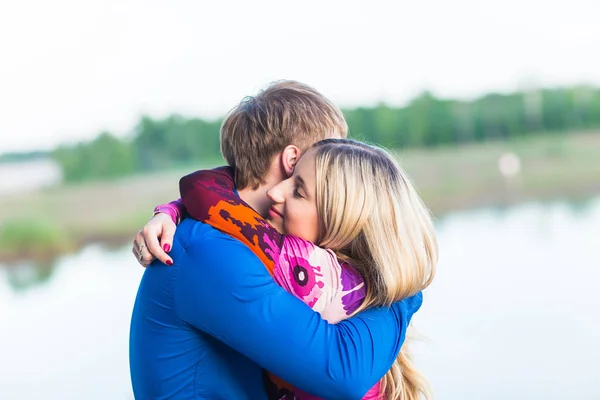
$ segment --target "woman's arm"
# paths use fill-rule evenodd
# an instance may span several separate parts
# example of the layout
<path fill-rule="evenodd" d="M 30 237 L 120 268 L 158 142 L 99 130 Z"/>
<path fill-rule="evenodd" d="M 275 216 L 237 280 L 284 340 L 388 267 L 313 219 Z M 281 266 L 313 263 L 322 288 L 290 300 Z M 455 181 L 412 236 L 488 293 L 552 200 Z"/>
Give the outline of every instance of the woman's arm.
<path fill-rule="evenodd" d="M 273 274 L 275 263 L 279 257 L 283 243 L 284 236 L 266 222 L 264 218 L 249 205 L 239 197 L 235 190 L 232 170 L 228 167 L 221 167 L 210 170 L 199 170 L 181 178 L 179 186 L 182 202 L 189 216 L 205 223 L 239 240 L 250 248 L 261 260 L 269 272 Z"/>
<path fill-rule="evenodd" d="M 168 214 L 177 226 L 186 214 L 185 208 L 181 199 L 177 199 L 170 202 L 166 204 L 162 204 L 155 207 L 154 211 L 154 215 L 161 213 Z"/>
<path fill-rule="evenodd" d="M 170 251 L 177 225 L 189 215 L 181 198 L 165 204 L 157 205 L 154 209 L 154 215 L 144 227 L 139 231 L 134 240 L 132 251 L 142 266 L 148 266 L 156 258 L 167 265 L 171 265 L 173 260 L 167 253 Z M 203 187 L 194 185 L 206 184 L 218 177 L 222 172 L 229 173 L 228 167 L 222 167 L 214 170 L 205 170 L 197 171 L 183 178 L 180 183 L 187 181 L 190 185 L 188 190 L 190 193 L 187 197 L 187 202 L 193 211 L 193 218 L 206 222 L 208 217 L 207 212 L 211 206 L 215 205 L 223 197 L 215 196 L 214 188 L 203 188 L 208 197 L 205 198 L 199 195 L 199 189 Z M 222 193 L 237 197 L 232 179 L 224 175 L 225 180 L 221 180 L 216 186 Z M 237 238 L 249 246 L 253 246 L 252 237 L 242 235 L 238 235 Z M 272 272 L 273 263 L 272 257 L 262 256 L 263 261 Z M 139 244 L 144 244 L 147 250 L 143 253 L 144 258 L 139 259 Z M 273 230 L 266 233 L 274 236 L 278 235 L 277 231 Z M 240 208 L 245 207 L 240 203 Z M 265 227 L 269 226 L 264 222 Z"/>

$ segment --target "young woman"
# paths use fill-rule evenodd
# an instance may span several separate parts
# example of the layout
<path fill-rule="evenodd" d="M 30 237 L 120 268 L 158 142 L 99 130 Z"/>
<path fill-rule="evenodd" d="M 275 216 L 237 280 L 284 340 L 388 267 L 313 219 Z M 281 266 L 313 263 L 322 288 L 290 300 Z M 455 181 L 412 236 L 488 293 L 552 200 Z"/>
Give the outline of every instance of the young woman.
<path fill-rule="evenodd" d="M 279 284 L 311 307 L 329 321 L 335 323 L 369 307 L 386 306 L 418 293 L 428 286 L 434 277 L 438 256 L 437 242 L 431 217 L 410 181 L 394 159 L 382 149 L 347 139 L 328 139 L 318 143 L 299 160 L 291 177 L 269 190 L 268 195 L 273 202 L 267 222 L 236 195 L 230 168 L 194 172 L 179 181 L 184 210 L 192 217 L 205 222 L 245 242 L 261 259 Z M 409 361 L 405 344 L 392 368 L 382 380 L 365 395 L 365 399 L 386 399 L 411 400 L 430 396 L 427 382 Z M 273 376 L 267 375 L 266 383 L 270 399 L 315 399 L 310 395 L 290 386 Z"/>

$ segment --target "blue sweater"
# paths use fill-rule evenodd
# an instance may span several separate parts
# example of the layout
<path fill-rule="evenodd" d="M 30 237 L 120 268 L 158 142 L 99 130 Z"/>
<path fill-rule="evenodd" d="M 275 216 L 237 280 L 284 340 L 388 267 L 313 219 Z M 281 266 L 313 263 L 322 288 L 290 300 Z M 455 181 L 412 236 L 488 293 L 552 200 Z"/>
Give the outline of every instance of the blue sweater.
<path fill-rule="evenodd" d="M 307 392 L 328 399 L 358 399 L 388 371 L 400 349 L 410 319 L 422 303 L 421 293 L 388 308 L 370 309 L 337 324 L 329 324 L 301 301 L 276 284 L 262 263 L 247 246 L 203 223 L 188 219 L 179 224 L 170 254 L 175 264 L 169 267 L 157 262 L 145 271 L 139 287 L 132 316 L 130 336 L 130 368 L 135 399 L 217 399 L 254 400 L 267 398 L 263 388 L 262 367 Z"/>

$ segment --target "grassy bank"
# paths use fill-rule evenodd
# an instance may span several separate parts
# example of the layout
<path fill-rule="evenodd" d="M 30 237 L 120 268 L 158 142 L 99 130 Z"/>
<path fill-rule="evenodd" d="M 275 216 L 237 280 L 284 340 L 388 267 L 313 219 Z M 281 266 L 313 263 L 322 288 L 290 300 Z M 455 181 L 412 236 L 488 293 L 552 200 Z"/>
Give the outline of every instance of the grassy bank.
<path fill-rule="evenodd" d="M 527 138 L 519 141 L 488 143 L 428 150 L 413 150 L 397 153 L 404 168 L 409 172 L 428 206 L 438 215 L 451 211 L 481 206 L 512 204 L 529 200 L 541 200 L 558 199 L 573 200 L 586 198 L 600 193 L 600 132 L 583 132 L 569 134 Z M 512 179 L 507 179 L 499 172 L 498 163 L 500 157 L 509 152 L 514 153 L 520 158 L 521 172 Z"/>
<path fill-rule="evenodd" d="M 425 201 L 437 216 L 453 210 L 496 204 L 509 204 L 531 199 L 582 198 L 600 193 L 600 132 L 530 138 L 516 142 L 492 143 L 425 150 L 398 150 L 397 155 L 419 189 Z M 148 219 L 155 204 L 166 202 L 178 196 L 178 179 L 192 168 L 156 174 L 135 176 L 109 182 L 92 182 L 74 186 L 63 186 L 16 196 L 0 197 L 0 262 L 9 263 L 19 259 L 30 259 L 44 261 L 79 248 L 88 243 L 96 242 L 119 245 L 128 242 Z M 512 152 L 521 159 L 521 173 L 512 179 L 505 179 L 498 171 L 498 158 L 506 152 Z"/>
<path fill-rule="evenodd" d="M 31 192 L 17 196 L 0 197 L 0 262 L 8 263 L 21 259 L 32 259 L 36 261 L 47 261 L 59 255 L 73 251 L 88 243 L 100 243 L 120 245 L 130 240 L 149 218 L 155 205 L 178 197 L 178 179 L 189 170 L 182 170 L 150 175 L 133 176 L 114 181 L 92 182 L 77 185 L 56 187 L 36 192 Z"/>

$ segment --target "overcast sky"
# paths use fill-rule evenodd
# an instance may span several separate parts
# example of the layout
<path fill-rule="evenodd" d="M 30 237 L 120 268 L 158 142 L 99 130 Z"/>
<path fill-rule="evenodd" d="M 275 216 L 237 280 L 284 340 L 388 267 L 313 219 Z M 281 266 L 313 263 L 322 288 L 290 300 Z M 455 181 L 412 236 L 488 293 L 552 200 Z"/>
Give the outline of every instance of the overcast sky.
<path fill-rule="evenodd" d="M 440 96 L 470 98 L 491 91 L 509 91 L 531 86 L 555 86 L 582 83 L 600 84 L 600 3 L 596 0 L 506 0 L 494 2 L 475 0 L 388 1 L 308 0 L 293 2 L 258 0 L 250 1 L 134 0 L 22 0 L 0 2 L 0 152 L 54 148 L 59 143 L 88 139 L 105 128 L 121 135 L 129 133 L 142 112 L 158 117 L 175 112 L 209 118 L 220 117 L 245 95 L 253 94 L 270 81 L 286 78 L 300 80 L 317 88 L 340 106 L 370 105 L 380 101 L 400 105 L 426 88 Z"/>

